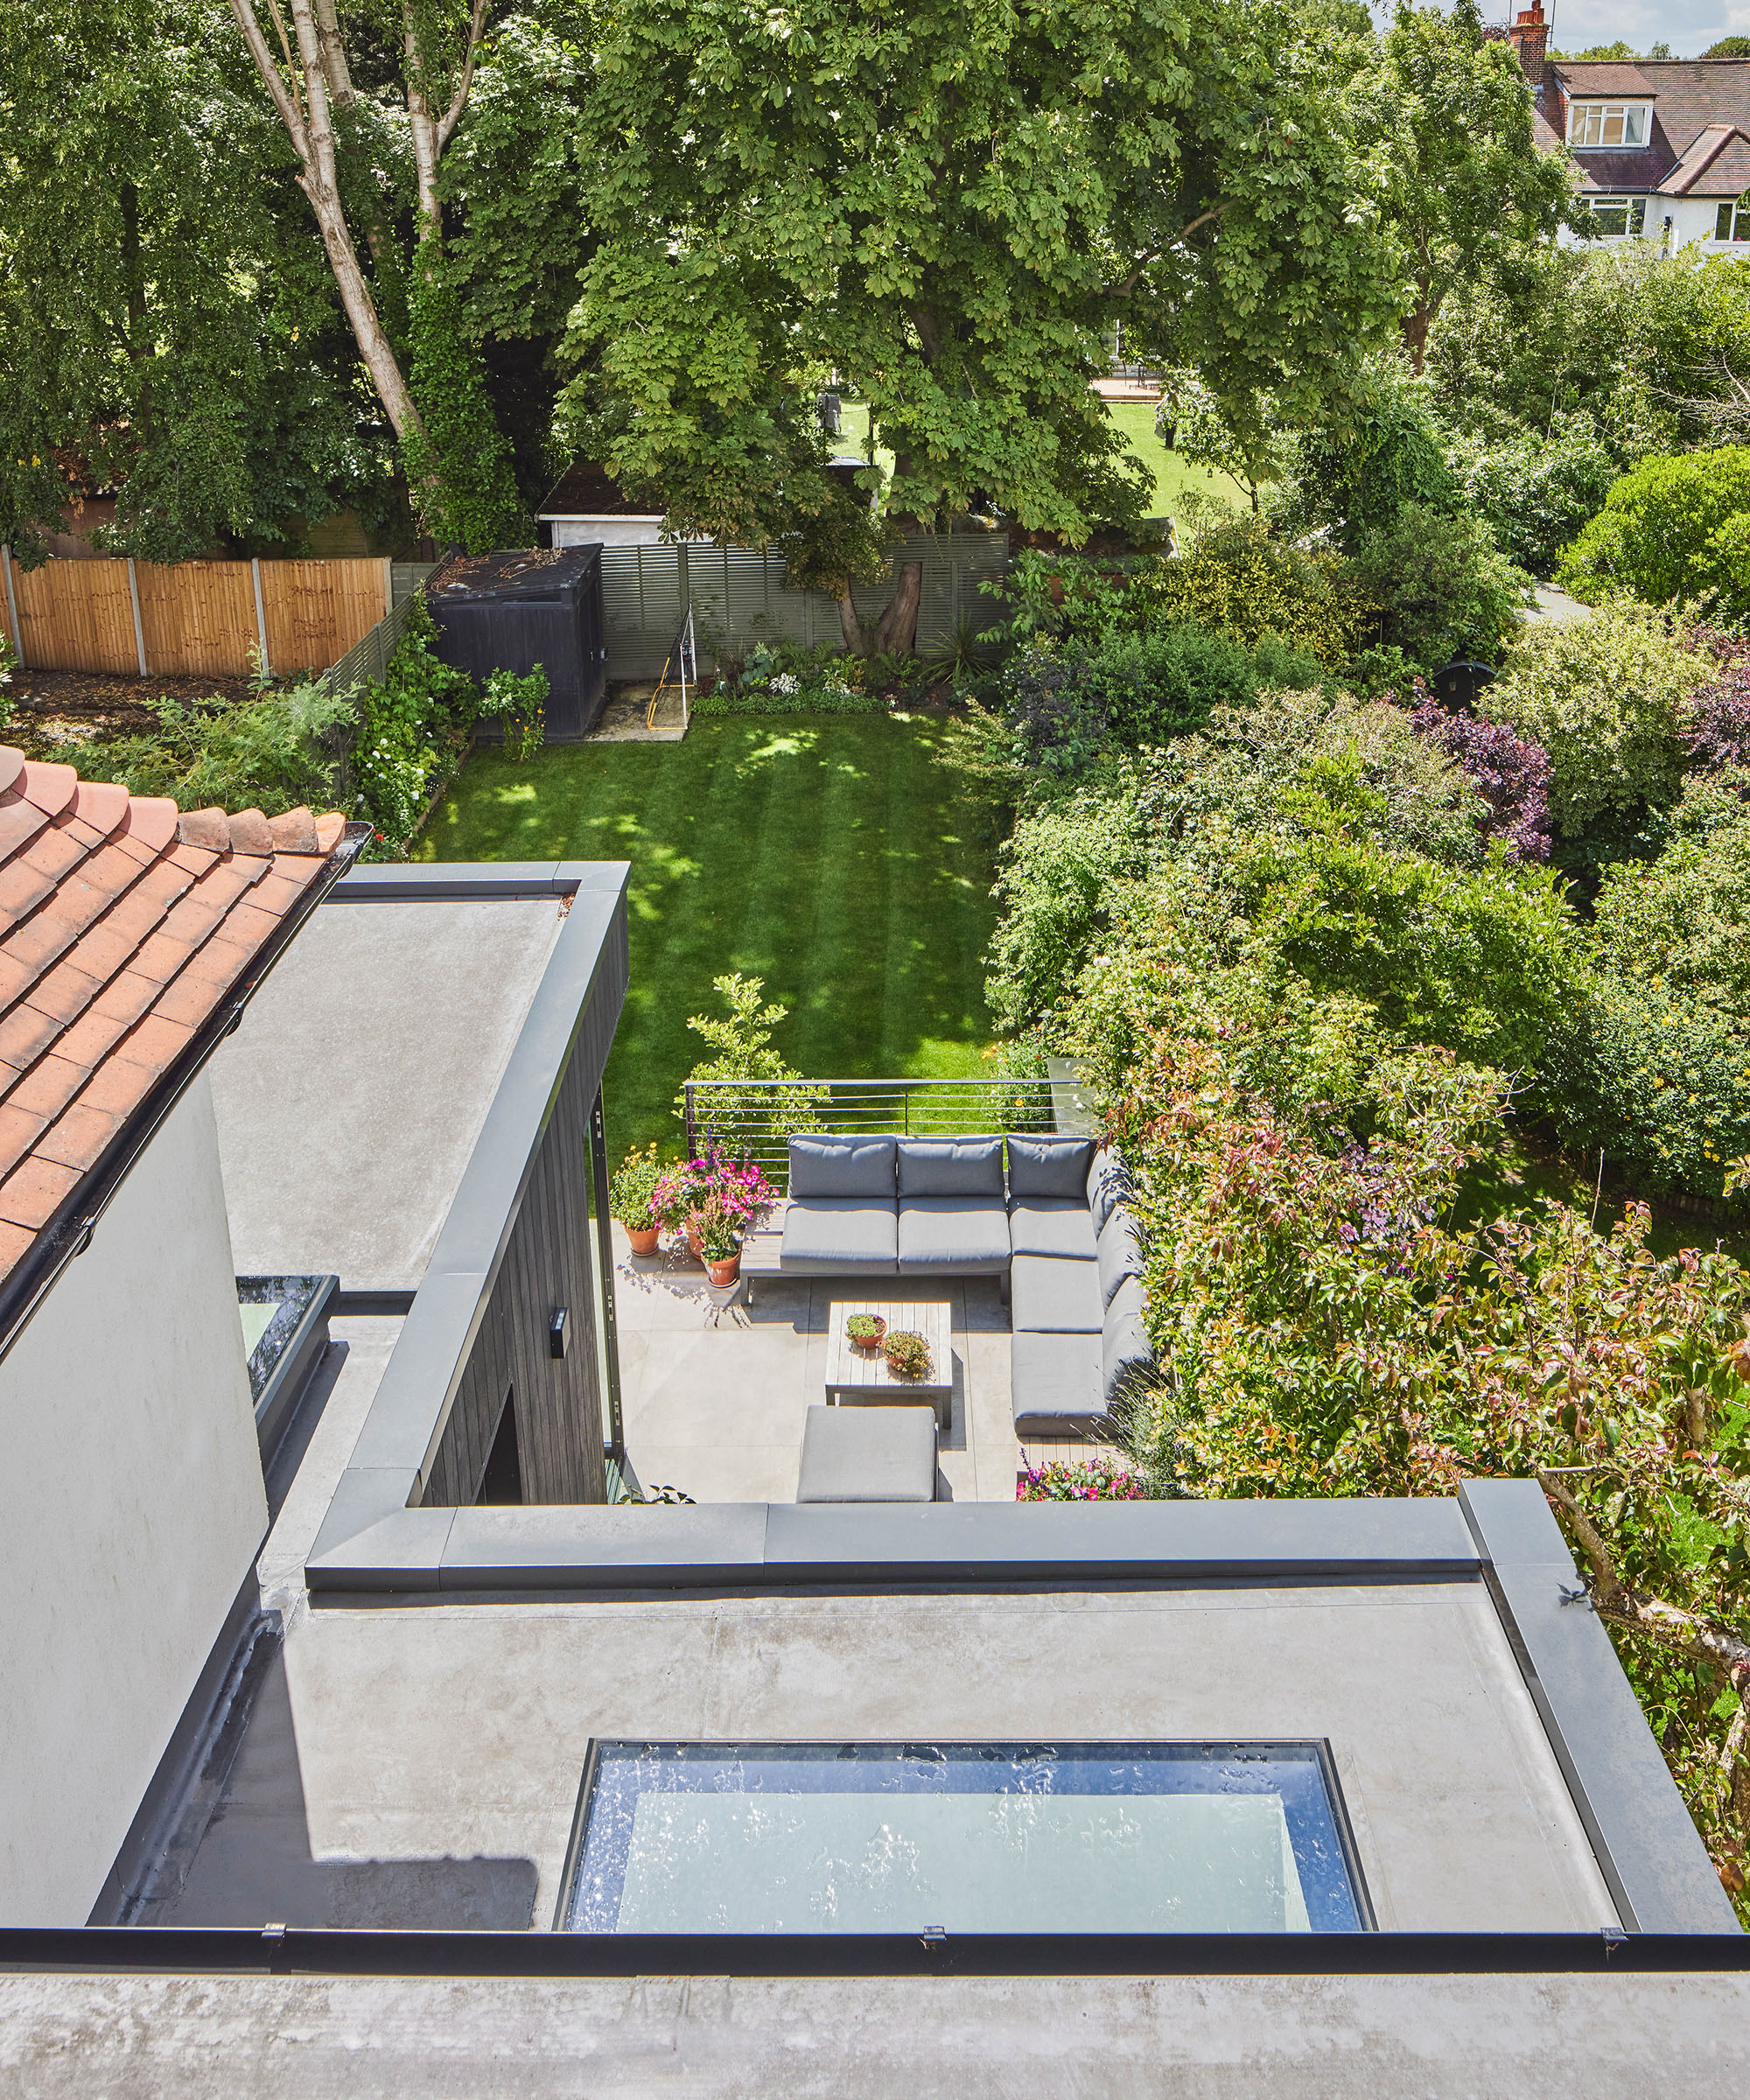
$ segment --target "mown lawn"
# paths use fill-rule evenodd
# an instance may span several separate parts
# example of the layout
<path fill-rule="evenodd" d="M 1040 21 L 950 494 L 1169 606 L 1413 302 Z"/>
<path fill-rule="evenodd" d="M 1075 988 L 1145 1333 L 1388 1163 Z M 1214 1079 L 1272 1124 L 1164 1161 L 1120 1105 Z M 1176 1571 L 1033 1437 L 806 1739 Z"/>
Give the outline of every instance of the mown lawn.
<path fill-rule="evenodd" d="M 1151 402 L 1109 403 L 1110 419 L 1124 435 L 1130 450 L 1155 476 L 1155 493 L 1149 515 L 1178 516 L 1186 494 L 1200 493 L 1237 510 L 1248 502 L 1243 490 L 1229 477 L 1208 468 L 1194 466 L 1162 444 L 1154 430 L 1155 406 Z"/>
<path fill-rule="evenodd" d="M 414 850 L 424 860 L 595 858 L 630 860 L 631 988 L 604 1084 L 611 1154 L 653 1139 L 678 1151 L 681 1131 L 671 1104 L 683 1078 L 704 1052 L 686 1018 L 716 1005 L 711 978 L 735 970 L 763 977 L 768 996 L 792 1008 L 775 1040 L 790 1064 L 809 1076 L 978 1076 L 991 1030 L 983 996 L 984 949 L 993 925 L 994 822 L 986 807 L 960 795 L 957 773 L 941 760 L 942 725 L 929 718 L 775 717 L 697 721 L 681 745 L 600 744 L 546 751 L 527 764 L 492 752 L 476 754 Z"/>

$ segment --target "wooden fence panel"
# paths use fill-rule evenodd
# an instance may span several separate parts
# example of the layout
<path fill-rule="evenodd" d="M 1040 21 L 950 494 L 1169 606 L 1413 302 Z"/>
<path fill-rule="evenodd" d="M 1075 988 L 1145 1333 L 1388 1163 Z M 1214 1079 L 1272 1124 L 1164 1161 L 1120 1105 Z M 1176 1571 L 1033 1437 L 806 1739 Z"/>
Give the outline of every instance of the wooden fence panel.
<path fill-rule="evenodd" d="M 251 564 L 248 562 L 191 561 L 166 567 L 141 562 L 136 567 L 146 662 L 150 674 L 165 676 L 244 676 L 250 673 L 256 629 Z"/>
<path fill-rule="evenodd" d="M 51 560 L 27 572 L 11 562 L 11 581 L 18 614 L 18 653 L 25 667 L 137 674 L 138 660 L 127 564 L 124 560 Z"/>
<path fill-rule="evenodd" d="M 270 666 L 276 677 L 334 665 L 388 612 L 388 564 L 375 558 L 262 561 L 261 573 Z"/>

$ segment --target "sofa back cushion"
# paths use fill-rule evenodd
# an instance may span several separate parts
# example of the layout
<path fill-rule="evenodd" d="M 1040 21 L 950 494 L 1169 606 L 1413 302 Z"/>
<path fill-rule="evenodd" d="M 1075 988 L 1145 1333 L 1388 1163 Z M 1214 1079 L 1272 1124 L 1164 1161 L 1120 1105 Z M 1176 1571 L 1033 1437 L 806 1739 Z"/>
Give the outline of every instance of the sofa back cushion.
<path fill-rule="evenodd" d="M 1095 1153 L 1087 1178 L 1086 1193 L 1096 1236 L 1102 1230 L 1114 1208 L 1130 1193 L 1130 1177 L 1121 1155 L 1115 1148 L 1102 1147 Z"/>
<path fill-rule="evenodd" d="M 1129 1278 L 1141 1277 L 1144 1268 L 1133 1214 L 1121 1203 L 1114 1208 L 1096 1241 L 1096 1253 L 1103 1306 L 1110 1306 L 1121 1285 Z"/>
<path fill-rule="evenodd" d="M 986 1197 L 1001 1203 L 1004 1191 L 1001 1138 L 996 1136 L 956 1138 L 900 1138 L 898 1142 L 898 1186 L 900 1197 Z"/>
<path fill-rule="evenodd" d="M 1008 1142 L 1010 1193 L 1016 1199 L 1085 1199 L 1087 1181 L 1094 1154 L 1093 1139 L 1054 1137 L 1034 1138 L 1011 1136 Z"/>
<path fill-rule="evenodd" d="M 1102 1393 L 1109 1406 L 1115 1401 L 1130 1375 L 1153 1368 L 1154 1358 L 1143 1320 L 1144 1298 L 1140 1282 L 1132 1277 L 1123 1283 L 1105 1312 L 1102 1332 Z"/>
<path fill-rule="evenodd" d="M 892 1136 L 795 1135 L 788 1139 L 789 1194 L 796 1198 L 853 1197 L 892 1202 L 896 1200 L 895 1158 L 897 1139 Z"/>

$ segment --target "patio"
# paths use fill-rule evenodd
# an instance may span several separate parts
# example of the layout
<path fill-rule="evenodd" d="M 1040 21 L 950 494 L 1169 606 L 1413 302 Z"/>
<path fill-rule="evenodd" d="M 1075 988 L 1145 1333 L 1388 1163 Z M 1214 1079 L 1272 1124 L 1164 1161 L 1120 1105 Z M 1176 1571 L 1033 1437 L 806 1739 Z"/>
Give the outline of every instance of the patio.
<path fill-rule="evenodd" d="M 712 1301 L 702 1270 L 682 1256 L 631 1256 L 622 1228 L 615 1224 L 615 1278 L 625 1446 L 632 1473 L 647 1492 L 671 1486 L 698 1502 L 793 1501 L 807 1408 L 823 1400 L 831 1306 L 868 1298 L 871 1286 L 846 1279 L 760 1280 L 752 1306 L 742 1297 L 720 1312 Z M 939 1439 L 938 1500 L 1012 1502 L 1023 1452 L 1013 1433 L 1009 1380 L 1010 1328 L 997 1277 L 918 1284 L 917 1298 L 949 1305 L 954 1376 L 949 1429 Z M 1029 1443 L 1031 1459 L 1091 1456 L 1091 1445 Z"/>

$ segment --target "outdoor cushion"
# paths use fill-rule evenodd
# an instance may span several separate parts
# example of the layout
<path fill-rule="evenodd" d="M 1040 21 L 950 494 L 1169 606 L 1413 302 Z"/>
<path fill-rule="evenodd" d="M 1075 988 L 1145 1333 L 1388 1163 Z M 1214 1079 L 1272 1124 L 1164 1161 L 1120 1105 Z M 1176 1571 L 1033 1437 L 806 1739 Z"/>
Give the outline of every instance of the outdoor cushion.
<path fill-rule="evenodd" d="M 1036 1199 L 1011 1203 L 1010 1219 L 1012 1245 L 1015 1255 L 1052 1256 L 1093 1260 L 1097 1250 L 1091 1216 L 1084 1199 L 1079 1194 L 1073 1200 Z"/>
<path fill-rule="evenodd" d="M 1086 1193 L 1096 1234 L 1102 1229 L 1113 1208 L 1130 1191 L 1130 1178 L 1121 1155 L 1114 1148 L 1103 1148 L 1096 1153 L 1087 1178 Z"/>
<path fill-rule="evenodd" d="M 1004 1194 L 1001 1138 L 979 1137 L 968 1138 L 900 1138 L 898 1146 L 898 1191 L 900 1197 L 994 1197 L 1000 1205 Z"/>
<path fill-rule="evenodd" d="M 1102 1397 L 1101 1342 L 1096 1335 L 1018 1333 L 1012 1337 L 1011 1358 L 1012 1410 L 1017 1437 L 1079 1438 L 1098 1431 L 1108 1419 Z"/>
<path fill-rule="evenodd" d="M 933 1502 L 935 1498 L 937 1452 L 936 1421 L 933 1408 L 888 1404 L 828 1406 L 812 1404 L 807 1410 L 796 1499 L 799 1503 L 840 1502 Z"/>
<path fill-rule="evenodd" d="M 1113 1209 L 1097 1239 L 1097 1251 L 1102 1306 L 1110 1306 L 1120 1285 L 1128 1278 L 1143 1275 L 1144 1264 L 1133 1214 L 1122 1204 Z"/>
<path fill-rule="evenodd" d="M 1001 1203 L 985 1198 L 950 1197 L 902 1198 L 898 1209 L 898 1261 L 900 1273 L 932 1270 L 982 1273 L 999 1272 L 1009 1266 L 1011 1246 L 1007 1214 Z"/>
<path fill-rule="evenodd" d="M 803 1198 L 852 1198 L 895 1200 L 894 1156 L 897 1140 L 892 1136 L 792 1135 L 788 1140 L 789 1194 Z"/>
<path fill-rule="evenodd" d="M 1012 1326 L 1015 1331 L 1100 1334 L 1102 1307 L 1096 1265 L 1074 1258 L 1023 1256 L 1015 1257 L 1012 1269 Z"/>
<path fill-rule="evenodd" d="M 850 1197 L 791 1200 L 784 1215 L 780 1266 L 798 1263 L 845 1262 L 865 1265 L 878 1263 L 891 1270 L 897 1260 L 897 1206 Z"/>
<path fill-rule="evenodd" d="M 1012 1136 L 1008 1138 L 1009 1186 L 1012 1198 L 1074 1200 L 1086 1206 L 1087 1180 L 1094 1153 L 1093 1139 L 1071 1138 L 1029 1138 Z"/>
<path fill-rule="evenodd" d="M 1129 1278 L 1121 1285 L 1103 1319 L 1102 1364 L 1102 1392 L 1109 1405 L 1115 1400 L 1128 1373 L 1154 1368 L 1154 1355 L 1143 1323 L 1143 1288 L 1136 1278 Z"/>

